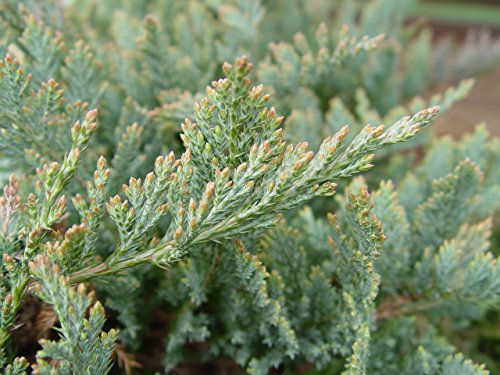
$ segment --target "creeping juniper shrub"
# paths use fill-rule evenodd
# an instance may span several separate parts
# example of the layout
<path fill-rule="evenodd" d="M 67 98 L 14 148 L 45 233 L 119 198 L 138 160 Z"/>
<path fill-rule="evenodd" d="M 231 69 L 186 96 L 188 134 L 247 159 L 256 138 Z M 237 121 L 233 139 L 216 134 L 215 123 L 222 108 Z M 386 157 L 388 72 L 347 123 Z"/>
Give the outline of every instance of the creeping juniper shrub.
<path fill-rule="evenodd" d="M 433 138 L 427 126 L 468 93 L 473 81 L 465 80 L 427 100 L 420 97 L 432 83 L 467 76 L 467 69 L 452 61 L 467 52 L 458 48 L 445 57 L 451 62 L 445 76 L 429 31 L 417 23 L 404 23 L 413 1 L 384 0 L 363 2 L 300 1 L 83 1 L 73 2 L 5 0 L 0 7 L 0 151 L 4 193 L 0 200 L 0 244 L 2 252 L 0 290 L 0 365 L 4 374 L 83 374 L 171 372 L 195 373 L 202 362 L 213 372 L 283 373 L 334 374 L 483 374 L 497 370 L 494 351 L 482 348 L 491 337 L 481 328 L 498 322 L 500 267 L 489 242 L 497 232 L 500 201 L 500 140 L 490 137 L 483 126 L 459 140 Z M 28 298 L 44 306 L 45 316 L 36 316 L 35 352 L 25 351 L 18 340 L 27 330 Z M 496 41 L 490 38 L 491 51 L 481 68 L 497 62 Z M 471 62 L 470 72 L 480 69 Z"/>

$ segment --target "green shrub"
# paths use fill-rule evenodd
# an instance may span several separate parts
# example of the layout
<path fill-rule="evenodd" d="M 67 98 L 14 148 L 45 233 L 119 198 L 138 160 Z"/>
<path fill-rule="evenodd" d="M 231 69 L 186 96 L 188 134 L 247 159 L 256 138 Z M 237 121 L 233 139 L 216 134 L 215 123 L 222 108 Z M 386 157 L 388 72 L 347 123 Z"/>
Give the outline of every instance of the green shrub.
<path fill-rule="evenodd" d="M 483 126 L 461 140 L 433 139 L 426 126 L 468 93 L 473 81 L 465 80 L 441 94 L 422 100 L 430 85 L 443 79 L 434 67 L 443 67 L 432 44 L 430 32 L 418 23 L 404 23 L 413 1 L 384 0 L 364 2 L 294 1 L 72 1 L 66 3 L 5 0 L 0 6 L 0 49 L 5 58 L 0 61 L 0 165 L 6 185 L 0 204 L 1 287 L 0 362 L 5 374 L 39 373 L 88 374 L 169 371 L 181 373 L 234 371 L 251 373 L 446 374 L 484 374 L 485 367 L 465 358 L 461 351 L 495 370 L 494 354 L 480 347 L 488 337 L 479 328 L 497 313 L 500 300 L 500 268 L 488 241 L 498 233 L 495 217 L 500 205 L 500 141 L 490 137 Z M 41 310 L 30 338 L 26 318 L 30 310 Z M 29 347 L 21 345 L 21 336 L 28 336 Z M 374 157 L 381 165 L 372 170 Z"/>

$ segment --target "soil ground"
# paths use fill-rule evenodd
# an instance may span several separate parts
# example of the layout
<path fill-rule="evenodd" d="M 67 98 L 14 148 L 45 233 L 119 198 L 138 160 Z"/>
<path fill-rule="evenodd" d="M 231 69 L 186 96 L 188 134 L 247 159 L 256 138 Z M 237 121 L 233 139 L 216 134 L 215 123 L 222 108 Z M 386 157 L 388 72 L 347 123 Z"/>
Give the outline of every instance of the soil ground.
<path fill-rule="evenodd" d="M 449 112 L 444 115 L 437 121 L 435 129 L 437 134 L 447 134 L 455 136 L 470 132 L 474 129 L 475 125 L 481 122 L 485 122 L 489 130 L 492 135 L 500 136 L 500 67 L 485 73 L 476 78 L 476 82 L 468 97 L 454 106 Z"/>
<path fill-rule="evenodd" d="M 500 61 L 498 66 L 474 77 L 476 82 L 468 97 L 462 101 L 454 105 L 450 111 L 441 117 L 436 123 L 434 128 L 437 134 L 441 135 L 448 134 L 456 137 L 472 131 L 478 123 L 484 122 L 492 135 L 500 136 Z M 445 23 L 429 22 L 429 26 L 432 28 L 435 39 L 450 35 L 457 40 L 463 40 L 468 30 L 472 28 L 479 28 L 474 25 L 460 25 Z M 491 27 L 490 30 L 495 37 L 500 37 L 500 27 Z M 440 92 L 441 88 L 433 92 Z M 498 5 L 498 0 L 494 2 Z M 476 57 L 480 59 L 481 55 Z"/>

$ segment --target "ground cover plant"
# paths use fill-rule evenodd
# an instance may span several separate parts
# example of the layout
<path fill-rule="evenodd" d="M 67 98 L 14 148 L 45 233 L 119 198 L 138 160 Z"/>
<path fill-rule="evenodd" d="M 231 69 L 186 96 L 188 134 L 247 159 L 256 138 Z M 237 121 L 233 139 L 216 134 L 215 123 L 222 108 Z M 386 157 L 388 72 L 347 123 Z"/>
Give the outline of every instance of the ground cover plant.
<path fill-rule="evenodd" d="M 482 374 L 497 371 L 500 286 L 498 211 L 500 202 L 500 140 L 490 137 L 484 125 L 459 139 L 433 137 L 429 126 L 467 94 L 474 81 L 463 78 L 498 61 L 498 40 L 488 39 L 488 56 L 474 64 L 458 64 L 470 51 L 451 44 L 436 46 L 427 27 L 405 19 L 414 1 L 221 1 L 4 1 L 0 5 L 0 168 L 5 187 L 0 202 L 0 245 L 2 250 L 0 292 L 0 366 L 5 374 L 207 373 L 294 374 Z M 432 84 L 451 81 L 449 90 L 429 95 Z"/>

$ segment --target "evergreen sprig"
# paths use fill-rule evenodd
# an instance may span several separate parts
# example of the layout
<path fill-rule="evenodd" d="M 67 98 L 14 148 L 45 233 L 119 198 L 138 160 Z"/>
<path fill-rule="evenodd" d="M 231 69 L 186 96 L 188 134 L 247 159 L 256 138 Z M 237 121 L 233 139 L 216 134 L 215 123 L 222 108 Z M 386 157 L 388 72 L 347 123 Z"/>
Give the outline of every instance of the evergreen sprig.
<path fill-rule="evenodd" d="M 47 256 L 39 255 L 29 264 L 31 273 L 39 282 L 35 288 L 35 294 L 45 302 L 53 306 L 56 313 L 61 327 L 58 329 L 60 337 L 59 341 L 44 340 L 40 342 L 42 348 L 37 354 L 37 363 L 34 367 L 34 374 L 51 374 L 55 372 L 62 374 L 107 374 L 111 367 L 111 359 L 117 334 L 115 330 L 107 332 L 101 332 L 105 319 L 104 309 L 99 302 L 93 303 L 94 296 L 93 292 L 87 293 L 85 286 L 81 284 L 76 287 L 69 287 L 69 279 L 61 275 L 58 266 L 51 266 Z M 93 304 L 90 309 L 86 319 L 87 309 Z"/>
<path fill-rule="evenodd" d="M 422 128 L 429 124 L 438 111 L 436 106 L 410 117 L 403 118 L 384 131 L 384 126 L 375 127 L 367 126 L 348 144 L 343 143 L 348 131 L 347 127 L 323 141 L 317 153 L 308 150 L 306 142 L 295 145 L 287 144 L 282 138 L 280 125 L 283 120 L 274 108 L 265 106 L 270 96 L 262 92 L 262 86 L 251 87 L 247 76 L 253 67 L 244 56 L 236 60 L 235 66 L 224 64 L 225 79 L 214 81 L 207 91 L 208 96 L 195 105 L 196 123 L 186 120 L 181 134 L 186 150 L 177 161 L 173 153 L 156 160 L 155 171 L 148 174 L 144 180 L 132 178 L 123 189 L 128 199 L 123 201 L 119 196 L 113 197 L 107 205 L 108 212 L 118 228 L 121 244 L 102 265 L 75 274 L 76 281 L 96 273 L 108 273 L 149 261 L 166 265 L 186 254 L 190 247 L 204 242 L 231 238 L 254 229 L 264 230 L 272 224 L 278 214 L 298 206 L 318 196 L 334 195 L 335 180 L 370 169 L 374 151 L 384 146 L 405 141 L 411 138 Z M 170 206 L 172 214 L 169 228 L 159 241 L 155 241 L 147 250 L 137 251 L 151 236 L 151 231 Z"/>

